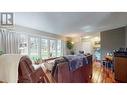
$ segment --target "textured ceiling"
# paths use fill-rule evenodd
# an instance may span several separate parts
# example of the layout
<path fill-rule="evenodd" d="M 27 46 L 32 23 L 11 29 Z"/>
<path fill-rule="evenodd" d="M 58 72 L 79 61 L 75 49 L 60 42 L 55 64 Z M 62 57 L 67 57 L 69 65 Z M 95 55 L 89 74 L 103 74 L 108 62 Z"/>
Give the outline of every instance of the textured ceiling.
<path fill-rule="evenodd" d="M 15 24 L 31 28 L 36 29 L 47 32 L 61 35 L 66 36 L 70 36 L 70 37 L 88 34 L 91 33 L 98 32 L 102 31 L 119 27 L 124 26 L 127 24 L 127 13 L 120 13 L 102 12 L 25 12 L 16 12 L 14 18 L 15 16 Z"/>

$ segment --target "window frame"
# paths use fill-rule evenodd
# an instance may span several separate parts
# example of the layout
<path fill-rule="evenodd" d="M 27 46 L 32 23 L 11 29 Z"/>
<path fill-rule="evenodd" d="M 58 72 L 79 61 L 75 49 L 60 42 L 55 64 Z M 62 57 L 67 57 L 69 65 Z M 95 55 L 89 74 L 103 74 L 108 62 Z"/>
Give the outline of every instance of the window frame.
<path fill-rule="evenodd" d="M 59 56 L 57 56 L 57 53 L 58 51 L 57 50 L 58 41 L 60 40 L 61 41 L 61 53 L 60 56 L 63 56 L 63 53 L 64 53 L 64 44 L 63 43 L 64 41 L 60 39 L 57 39 L 57 38 L 46 37 L 46 36 L 37 36 L 37 35 L 30 35 L 26 33 L 24 34 L 23 32 L 23 35 L 26 35 L 27 37 L 26 38 L 27 38 L 27 45 L 28 45 L 28 48 L 27 48 L 28 50 L 27 50 L 28 52 L 27 53 L 29 57 L 31 56 L 31 48 L 30 47 L 31 45 L 30 44 L 31 43 L 30 40 L 31 38 L 37 38 L 38 39 L 38 52 L 37 52 L 38 54 L 37 54 L 39 58 L 43 59 L 41 55 L 42 55 L 42 51 L 41 51 L 42 46 L 41 43 L 43 43 L 41 42 L 42 41 L 42 39 L 44 39 L 48 41 L 48 58 L 50 58 L 50 40 L 54 40 L 55 41 L 55 56 L 54 57 L 59 57 Z M 19 33 L 20 35 L 22 35 L 22 33 Z M 19 47 L 18 47 L 19 48 Z M 53 58 L 53 57 L 52 58 Z"/>

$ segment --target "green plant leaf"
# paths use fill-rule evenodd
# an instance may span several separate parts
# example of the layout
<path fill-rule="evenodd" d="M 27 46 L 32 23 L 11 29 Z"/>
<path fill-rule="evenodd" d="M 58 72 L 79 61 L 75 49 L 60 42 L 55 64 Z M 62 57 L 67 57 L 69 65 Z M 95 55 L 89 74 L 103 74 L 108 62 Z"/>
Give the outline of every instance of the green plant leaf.
<path fill-rule="evenodd" d="M 67 41 L 66 45 L 68 49 L 71 49 L 69 50 L 73 49 L 74 45 L 70 42 L 72 41 Z"/>

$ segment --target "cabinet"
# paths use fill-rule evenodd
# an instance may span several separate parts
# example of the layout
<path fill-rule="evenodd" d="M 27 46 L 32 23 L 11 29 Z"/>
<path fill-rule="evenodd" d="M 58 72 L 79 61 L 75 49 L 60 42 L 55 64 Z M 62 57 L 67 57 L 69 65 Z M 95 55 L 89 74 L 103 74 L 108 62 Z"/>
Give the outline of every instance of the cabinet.
<path fill-rule="evenodd" d="M 117 56 L 115 56 L 114 59 L 114 67 L 115 79 L 119 81 L 120 82 L 127 82 L 127 57 Z"/>

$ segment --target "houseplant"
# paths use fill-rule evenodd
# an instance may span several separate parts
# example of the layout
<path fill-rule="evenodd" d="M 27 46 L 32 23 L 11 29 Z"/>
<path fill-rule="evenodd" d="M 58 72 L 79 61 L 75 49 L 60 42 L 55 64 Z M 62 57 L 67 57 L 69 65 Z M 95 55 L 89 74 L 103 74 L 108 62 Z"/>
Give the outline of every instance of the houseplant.
<path fill-rule="evenodd" d="M 3 53 L 3 50 L 1 48 L 0 50 L 0 55 L 4 54 Z"/>
<path fill-rule="evenodd" d="M 66 43 L 66 45 L 70 52 L 70 54 L 74 55 L 74 49 L 73 51 L 74 45 L 74 43 L 70 40 L 69 39 Z"/>

